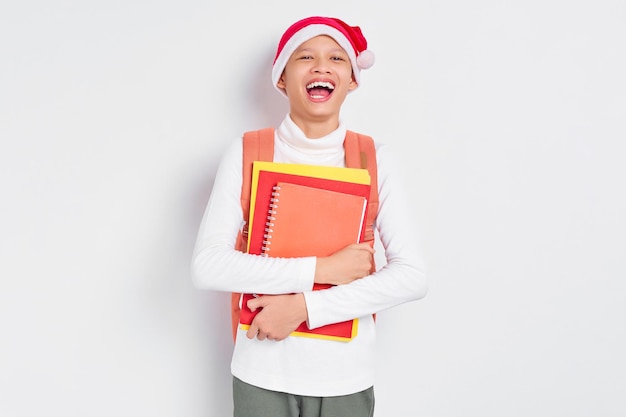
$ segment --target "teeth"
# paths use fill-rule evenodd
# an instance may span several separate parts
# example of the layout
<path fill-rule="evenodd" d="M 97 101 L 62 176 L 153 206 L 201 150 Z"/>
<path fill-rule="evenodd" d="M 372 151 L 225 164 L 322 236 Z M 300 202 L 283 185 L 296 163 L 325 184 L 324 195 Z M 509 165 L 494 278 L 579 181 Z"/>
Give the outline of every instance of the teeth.
<path fill-rule="evenodd" d="M 334 90 L 334 86 L 329 82 L 323 82 L 318 81 L 310 83 L 306 87 L 307 89 L 318 88 L 326 88 L 332 90 Z"/>

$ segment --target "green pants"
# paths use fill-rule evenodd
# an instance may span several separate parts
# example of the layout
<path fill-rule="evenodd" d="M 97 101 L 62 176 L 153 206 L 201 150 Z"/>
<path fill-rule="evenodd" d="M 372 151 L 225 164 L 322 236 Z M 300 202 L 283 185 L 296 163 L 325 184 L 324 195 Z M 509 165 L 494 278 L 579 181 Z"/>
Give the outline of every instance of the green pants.
<path fill-rule="evenodd" d="M 372 417 L 374 412 L 374 392 L 373 387 L 354 394 L 332 397 L 319 397 L 301 396 L 267 390 L 248 384 L 234 377 L 233 384 L 234 417 Z"/>

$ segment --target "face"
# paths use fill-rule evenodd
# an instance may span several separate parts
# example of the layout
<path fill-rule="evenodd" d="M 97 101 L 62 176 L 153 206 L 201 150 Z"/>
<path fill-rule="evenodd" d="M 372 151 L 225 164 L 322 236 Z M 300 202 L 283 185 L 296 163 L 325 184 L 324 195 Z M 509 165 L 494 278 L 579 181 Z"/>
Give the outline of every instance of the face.
<path fill-rule="evenodd" d="M 352 69 L 348 54 L 335 40 L 322 34 L 303 43 L 291 56 L 286 64 L 285 69 L 277 84 L 279 88 L 284 89 L 289 100 L 291 117 L 297 123 L 333 121 L 338 121 L 340 109 L 349 91 L 354 90 L 357 86 L 352 74 Z"/>

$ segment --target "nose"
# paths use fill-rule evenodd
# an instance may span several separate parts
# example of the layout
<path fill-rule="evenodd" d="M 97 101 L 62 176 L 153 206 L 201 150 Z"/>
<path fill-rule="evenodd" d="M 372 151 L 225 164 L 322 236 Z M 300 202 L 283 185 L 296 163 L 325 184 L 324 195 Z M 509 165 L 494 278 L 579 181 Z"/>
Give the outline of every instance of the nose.
<path fill-rule="evenodd" d="M 312 69 L 314 73 L 322 73 L 327 74 L 331 73 L 331 68 L 327 64 L 322 62 L 318 62 Z"/>

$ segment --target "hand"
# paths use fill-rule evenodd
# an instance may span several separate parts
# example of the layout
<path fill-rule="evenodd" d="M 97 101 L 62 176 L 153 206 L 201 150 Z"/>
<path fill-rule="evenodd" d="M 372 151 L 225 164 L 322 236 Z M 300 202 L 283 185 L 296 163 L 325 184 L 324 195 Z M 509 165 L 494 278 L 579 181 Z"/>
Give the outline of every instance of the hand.
<path fill-rule="evenodd" d="M 283 340 L 303 322 L 308 318 L 305 299 L 302 293 L 297 294 L 277 295 L 265 295 L 249 300 L 247 304 L 251 311 L 262 310 L 257 313 L 252 322 L 247 332 L 247 336 L 250 340 L 255 337 L 259 340 L 263 340 L 267 339 L 277 341 Z"/>
<path fill-rule="evenodd" d="M 346 284 L 369 275 L 373 264 L 373 258 L 375 251 L 370 243 L 351 244 L 327 257 L 318 257 L 317 259 L 314 283 L 329 284 L 337 285 Z"/>

